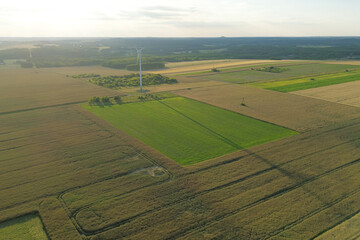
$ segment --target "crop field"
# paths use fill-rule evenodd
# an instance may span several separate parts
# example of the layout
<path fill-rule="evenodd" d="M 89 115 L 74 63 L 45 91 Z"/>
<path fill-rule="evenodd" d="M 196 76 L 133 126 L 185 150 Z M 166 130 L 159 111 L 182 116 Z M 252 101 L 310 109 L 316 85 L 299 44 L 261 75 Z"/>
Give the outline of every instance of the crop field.
<path fill-rule="evenodd" d="M 292 92 L 292 94 L 295 94 L 308 97 L 325 100 L 331 102 L 339 103 L 356 107 L 360 107 L 360 80 L 357 81 L 346 83 L 329 86 L 310 89 Z"/>
<path fill-rule="evenodd" d="M 259 65 L 270 64 L 287 64 L 292 63 L 298 61 L 292 61 L 270 60 L 225 60 L 223 61 L 215 60 L 213 61 L 199 61 L 180 63 L 171 63 L 166 65 L 167 69 L 157 71 L 153 71 L 156 73 L 173 75 L 176 74 L 187 74 L 191 75 L 193 73 L 203 72 L 203 71 L 207 72 L 213 68 L 223 69 L 240 68 Z"/>
<path fill-rule="evenodd" d="M 12 239 L 35 240 L 47 240 L 48 238 L 45 232 L 44 233 L 43 225 L 41 221 L 38 216 L 34 215 L 26 215 L 6 222 L 0 223 L 0 239 L 6 240 L 7 239 Z"/>
<path fill-rule="evenodd" d="M 89 98 L 95 95 L 114 95 L 117 93 L 109 89 L 97 87 L 84 80 L 74 79 L 70 77 L 66 77 L 66 74 L 60 74 L 56 72 L 56 69 L 50 71 L 45 69 L 5 69 L 0 71 L 0 112 L 5 112 L 42 107 L 46 106 L 85 101 Z"/>
<path fill-rule="evenodd" d="M 158 91 L 173 91 L 169 98 L 157 101 L 148 101 L 106 106 L 89 106 L 86 102 L 90 97 L 123 95 L 124 103 L 127 97 L 137 99 L 135 89 L 113 90 L 93 85 L 82 79 L 74 79 L 66 76 L 84 73 L 113 74 L 120 75 L 122 71 L 96 67 L 76 67 L 72 68 L 37 69 L 0 69 L 0 239 L 25 239 L 33 229 L 42 236 L 34 239 L 79 239 L 94 240 L 117 239 L 254 239 L 359 239 L 360 185 L 360 114 L 357 97 L 358 81 L 286 93 L 274 91 L 248 85 L 208 79 L 204 77 L 180 76 L 177 86 L 161 86 L 150 88 L 152 93 Z"/>
<path fill-rule="evenodd" d="M 182 165 L 187 165 L 213 158 L 232 152 L 295 134 L 296 132 L 235 113 L 195 101 L 179 97 L 175 97 L 158 101 L 140 102 L 129 104 L 104 106 L 90 106 L 84 103 L 84 107 L 107 121 L 117 127 L 158 150 Z M 182 132 L 177 130 L 182 128 Z M 168 145 L 169 141 L 173 144 Z"/>
<path fill-rule="evenodd" d="M 246 85 L 228 84 L 227 85 L 206 87 L 188 90 L 175 91 L 179 95 L 236 112 L 268 122 L 295 130 L 301 132 L 307 131 L 328 125 L 334 123 L 359 118 L 360 114 L 359 109 L 355 107 L 347 106 L 316 99 L 305 97 L 299 95 L 289 94 L 273 91 L 263 89 Z M 246 106 L 242 105 L 243 100 Z"/>
<path fill-rule="evenodd" d="M 345 61 L 338 60 L 336 61 L 322 61 L 322 63 L 331 64 L 339 64 L 354 65 L 360 65 L 360 61 L 353 60 L 349 60 Z"/>
<path fill-rule="evenodd" d="M 352 240 L 358 240 L 360 237 L 360 214 L 356 214 L 356 215 L 347 220 L 328 231 L 316 238 L 316 240 L 333 240 L 337 239 Z"/>
<path fill-rule="evenodd" d="M 311 78 L 310 77 L 293 80 L 281 81 L 264 83 L 260 84 L 255 84 L 255 86 L 264 87 L 262 88 L 283 92 L 289 92 L 303 90 L 307 89 L 327 86 L 332 85 L 349 82 L 358 81 L 360 80 L 360 72 L 356 71 L 354 72 L 350 72 L 331 74 L 326 74 Z"/>
<path fill-rule="evenodd" d="M 287 65 L 277 65 L 281 68 L 285 70 L 280 73 L 276 73 L 260 71 L 252 70 L 250 69 L 246 70 L 233 70 L 214 73 L 207 75 L 202 75 L 197 77 L 204 78 L 210 80 L 222 81 L 234 83 L 251 83 L 272 81 L 276 81 L 284 79 L 288 79 L 299 78 L 305 76 L 312 76 L 335 72 L 344 72 L 349 69 L 359 69 L 359 66 L 351 65 L 339 65 L 331 64 L 311 63 L 307 64 L 301 63 L 293 63 L 291 64 Z M 252 67 L 256 69 L 256 66 Z"/>
<path fill-rule="evenodd" d="M 0 63 L 0 70 L 9 69 L 18 69 L 22 67 L 20 65 L 15 62 L 18 60 L 6 60 L 5 59 L 4 64 L 1 65 Z"/>

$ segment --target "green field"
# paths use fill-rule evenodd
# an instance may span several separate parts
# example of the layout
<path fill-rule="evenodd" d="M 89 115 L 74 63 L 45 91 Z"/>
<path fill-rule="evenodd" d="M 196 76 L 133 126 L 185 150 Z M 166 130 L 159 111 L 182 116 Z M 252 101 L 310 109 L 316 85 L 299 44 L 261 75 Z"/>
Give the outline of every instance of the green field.
<path fill-rule="evenodd" d="M 236 83 L 252 83 L 257 82 L 272 81 L 291 78 L 317 75 L 326 74 L 337 72 L 344 72 L 348 69 L 359 69 L 359 66 L 349 65 L 344 65 L 326 64 L 317 63 L 313 64 L 302 64 L 298 65 L 286 66 L 280 67 L 288 70 L 280 73 L 275 73 L 267 72 L 252 70 L 244 70 L 225 72 L 219 72 L 219 73 L 206 76 L 199 76 L 199 78 L 205 78 L 209 80 L 223 81 L 227 82 Z"/>
<path fill-rule="evenodd" d="M 21 217 L 1 223 L 0 224 L 0 240 L 47 240 L 48 238 L 44 230 L 43 225 L 41 221 L 38 216 L 34 215 L 28 215 Z"/>
<path fill-rule="evenodd" d="M 213 158 L 242 149 L 257 145 L 296 134 L 294 131 L 248 117 L 192 100 L 181 97 L 175 97 L 157 101 L 140 102 L 120 105 L 100 106 L 94 106 L 84 105 L 82 106 L 110 123 L 163 153 L 177 162 L 182 165 L 187 165 Z"/>
<path fill-rule="evenodd" d="M 357 71 L 353 72 L 342 73 L 332 74 L 328 74 L 319 76 L 312 78 L 309 77 L 292 80 L 272 82 L 256 84 L 254 85 L 260 87 L 267 89 L 283 92 L 288 92 L 301 90 L 338 84 L 348 82 L 360 80 L 360 72 Z"/>

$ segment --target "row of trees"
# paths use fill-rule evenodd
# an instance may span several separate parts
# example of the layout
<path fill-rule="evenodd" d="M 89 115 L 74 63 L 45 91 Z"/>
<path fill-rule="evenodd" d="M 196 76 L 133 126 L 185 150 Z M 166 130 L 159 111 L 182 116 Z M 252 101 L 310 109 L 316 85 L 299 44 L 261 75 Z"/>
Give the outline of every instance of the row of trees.
<path fill-rule="evenodd" d="M 84 73 L 82 74 L 72 75 L 72 78 L 90 78 L 101 77 L 101 75 L 92 73 Z"/>
<path fill-rule="evenodd" d="M 280 73 L 284 72 L 288 70 L 287 68 L 276 67 L 274 66 L 269 66 L 271 67 L 254 68 L 251 69 L 253 70 L 267 72 L 276 73 Z"/>
<path fill-rule="evenodd" d="M 100 97 L 94 96 L 88 100 L 88 103 L 91 105 L 111 105 L 112 103 L 111 98 L 107 96 Z M 121 97 L 120 96 L 116 96 L 112 99 L 118 104 L 122 104 L 123 102 Z"/>
<path fill-rule="evenodd" d="M 126 75 L 120 76 L 113 76 L 95 77 L 89 80 L 92 83 L 97 85 L 114 89 L 118 89 L 124 87 L 134 87 L 139 85 L 139 82 L 140 76 L 137 72 L 133 74 Z M 177 83 L 177 79 L 167 77 L 159 74 L 146 74 L 142 76 L 142 80 L 143 86 L 157 85 L 164 84 L 172 84 Z"/>

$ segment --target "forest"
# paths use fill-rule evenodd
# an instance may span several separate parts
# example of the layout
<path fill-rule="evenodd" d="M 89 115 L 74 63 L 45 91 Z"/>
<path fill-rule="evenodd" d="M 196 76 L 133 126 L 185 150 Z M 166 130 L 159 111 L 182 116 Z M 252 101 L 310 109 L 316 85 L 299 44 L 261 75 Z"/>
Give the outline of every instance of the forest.
<path fill-rule="evenodd" d="M 21 48 L 0 50 L 0 59 L 18 59 L 20 64 L 24 67 L 30 67 L 34 66 L 39 68 L 50 67 L 83 66 L 101 65 L 106 67 L 122 69 L 133 68 L 136 63 L 136 47 L 143 46 L 143 63 L 147 70 L 163 68 L 163 62 L 172 62 L 219 59 L 271 59 L 275 60 L 286 59 L 321 60 L 327 59 L 340 60 L 360 59 L 360 37 L 308 37 L 288 38 L 284 37 L 252 38 L 234 38 L 221 37 L 217 38 L 104 38 L 66 39 L 56 39 L 37 42 L 36 47 L 29 49 Z"/>

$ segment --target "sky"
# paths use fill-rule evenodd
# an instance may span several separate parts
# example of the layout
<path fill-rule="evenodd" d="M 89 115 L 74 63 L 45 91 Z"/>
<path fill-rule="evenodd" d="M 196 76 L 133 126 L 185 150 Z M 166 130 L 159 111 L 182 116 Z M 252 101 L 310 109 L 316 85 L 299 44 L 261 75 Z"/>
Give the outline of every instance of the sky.
<path fill-rule="evenodd" d="M 281 36 L 360 36 L 360 0 L 354 0 L 215 0 L 97 0 L 63 0 L 59 1 L 43 0 L 0 1 L 0 37 L 217 37 L 224 36 L 228 37 Z"/>

